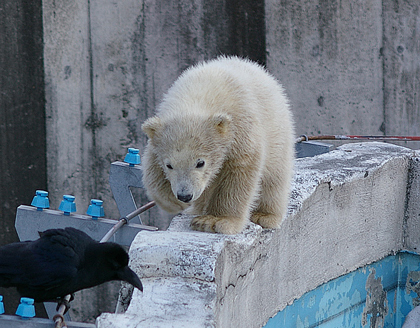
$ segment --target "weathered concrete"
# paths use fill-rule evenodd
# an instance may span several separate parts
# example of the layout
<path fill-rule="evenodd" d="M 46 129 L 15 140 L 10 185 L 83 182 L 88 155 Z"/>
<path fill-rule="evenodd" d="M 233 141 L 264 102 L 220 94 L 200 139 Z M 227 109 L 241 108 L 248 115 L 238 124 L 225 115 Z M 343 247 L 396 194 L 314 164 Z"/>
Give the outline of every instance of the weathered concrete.
<path fill-rule="evenodd" d="M 383 36 L 384 90 L 384 111 L 385 119 L 384 132 L 389 135 L 393 134 L 420 135 L 420 63 L 418 59 L 420 55 L 420 2 L 415 0 L 402 1 L 387 0 L 383 0 Z M 416 149 L 420 149 L 420 142 L 416 142 Z"/>
<path fill-rule="evenodd" d="M 44 96 L 44 88 L 42 22 L 41 0 L 30 1 L 20 0 L 5 0 L 0 2 L 0 246 L 18 241 L 17 235 L 13 228 L 16 207 L 24 203 L 30 202 L 36 189 L 46 189 L 47 177 Z M 6 299 L 5 310 L 7 314 L 14 314 L 19 303 L 20 295 L 13 289 L 0 287 L 0 293 Z M 37 307 L 37 313 L 45 317 L 45 311 Z"/>
<path fill-rule="evenodd" d="M 265 230 L 251 223 L 243 233 L 232 236 L 194 232 L 189 229 L 190 216 L 176 216 L 168 231 L 153 233 L 142 232 L 138 234 L 130 249 L 131 266 L 142 278 L 145 288 L 142 296 L 135 291 L 130 306 L 125 314 L 103 314 L 96 320 L 99 327 L 260 327 L 273 315 L 306 292 L 330 280 L 403 249 L 404 244 L 407 180 L 411 163 L 416 156 L 412 150 L 387 144 L 375 143 L 344 145 L 336 151 L 315 157 L 297 160 L 296 175 L 288 216 L 279 230 Z"/>
<path fill-rule="evenodd" d="M 52 208 L 58 208 L 63 194 L 71 194 L 75 196 L 79 211 L 83 212 L 82 203 L 87 208 L 90 199 L 98 196 L 92 191 L 94 187 L 92 169 L 92 163 L 95 159 L 92 151 L 92 132 L 83 125 L 91 115 L 90 88 L 90 67 L 88 21 L 88 9 L 86 1 L 81 0 L 71 1 L 62 1 L 44 0 L 43 4 L 44 26 L 44 56 L 45 76 L 47 145 L 48 181 L 50 203 Z"/>
<path fill-rule="evenodd" d="M 288 1 L 266 0 L 266 13 L 267 67 L 284 85 L 290 98 L 297 122 L 297 133 L 310 135 L 329 134 L 381 134 L 380 128 L 384 120 L 382 87 L 383 81 L 382 60 L 380 50 L 382 46 L 382 0 L 366 1 L 361 0 L 353 1 L 323 0 Z"/>
<path fill-rule="evenodd" d="M 420 231 L 420 151 L 417 151 L 415 156 L 410 161 L 409 177 L 407 189 L 406 210 L 405 218 L 404 223 L 404 243 L 406 248 L 414 252 L 420 252 L 420 233 L 412 233 Z"/>
<path fill-rule="evenodd" d="M 354 1 L 290 1 L 266 0 L 266 27 L 267 67 L 286 86 L 298 123 L 297 130 L 298 134 L 359 134 L 418 135 L 420 131 L 419 115 L 420 75 L 419 62 L 420 44 L 418 36 L 420 32 L 420 3 L 414 0 L 406 1 L 382 0 L 364 1 L 360 0 Z M 420 142 L 409 142 L 404 145 L 416 149 L 420 148 Z"/>

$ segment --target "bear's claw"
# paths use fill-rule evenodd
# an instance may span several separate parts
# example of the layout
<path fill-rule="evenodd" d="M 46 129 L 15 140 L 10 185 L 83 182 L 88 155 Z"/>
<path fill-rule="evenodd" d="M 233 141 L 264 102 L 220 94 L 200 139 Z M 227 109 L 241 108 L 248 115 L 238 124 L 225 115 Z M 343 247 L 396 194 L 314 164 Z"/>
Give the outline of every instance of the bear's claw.
<path fill-rule="evenodd" d="M 279 228 L 281 221 L 278 216 L 271 214 L 269 214 L 254 212 L 251 216 L 250 220 L 254 223 L 259 225 L 264 228 L 270 229 L 274 229 Z"/>
<path fill-rule="evenodd" d="M 240 218 L 236 217 L 218 217 L 210 215 L 203 216 L 199 216 L 192 219 L 191 224 L 192 229 L 199 231 L 208 232 L 213 232 L 225 234 L 234 234 L 238 233 L 242 231 L 244 225 L 244 221 Z"/>

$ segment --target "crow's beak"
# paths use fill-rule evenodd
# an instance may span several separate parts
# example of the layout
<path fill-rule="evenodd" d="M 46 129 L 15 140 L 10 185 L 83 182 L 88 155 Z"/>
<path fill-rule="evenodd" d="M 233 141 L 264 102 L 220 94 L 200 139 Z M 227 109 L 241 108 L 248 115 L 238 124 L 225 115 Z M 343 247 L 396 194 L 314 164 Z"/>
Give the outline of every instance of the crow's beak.
<path fill-rule="evenodd" d="M 143 286 L 139 278 L 134 271 L 133 271 L 127 266 L 122 269 L 118 271 L 118 277 L 122 280 L 127 282 L 131 284 L 138 289 L 143 292 Z"/>

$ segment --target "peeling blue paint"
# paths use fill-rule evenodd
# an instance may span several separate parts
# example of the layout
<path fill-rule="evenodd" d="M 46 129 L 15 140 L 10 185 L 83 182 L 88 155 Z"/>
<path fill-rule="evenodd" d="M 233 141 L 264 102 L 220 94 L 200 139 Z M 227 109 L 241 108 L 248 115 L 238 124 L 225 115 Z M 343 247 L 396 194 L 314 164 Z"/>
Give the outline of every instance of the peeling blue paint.
<path fill-rule="evenodd" d="M 401 327 L 407 314 L 419 303 L 420 283 L 420 256 L 409 252 L 402 252 L 388 257 L 324 284 L 307 293 L 270 319 L 264 328 L 310 328 L 314 327 L 331 328 L 367 327 L 372 328 L 396 328 Z"/>

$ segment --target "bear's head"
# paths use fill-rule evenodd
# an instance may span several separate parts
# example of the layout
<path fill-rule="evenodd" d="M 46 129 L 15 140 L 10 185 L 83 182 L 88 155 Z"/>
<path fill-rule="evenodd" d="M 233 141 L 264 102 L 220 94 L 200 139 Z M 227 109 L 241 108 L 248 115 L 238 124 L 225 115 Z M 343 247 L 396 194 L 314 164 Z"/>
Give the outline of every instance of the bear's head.
<path fill-rule="evenodd" d="M 147 134 L 149 141 L 148 145 L 156 156 L 159 165 L 170 183 L 173 194 L 179 200 L 187 204 L 191 203 L 198 199 L 216 176 L 226 159 L 227 153 L 232 141 L 231 117 L 226 114 L 217 114 L 209 117 L 195 115 L 168 117 L 161 117 L 156 116 L 148 119 L 142 126 L 143 131 Z"/>

